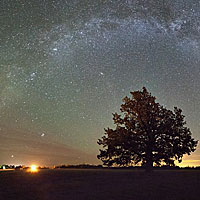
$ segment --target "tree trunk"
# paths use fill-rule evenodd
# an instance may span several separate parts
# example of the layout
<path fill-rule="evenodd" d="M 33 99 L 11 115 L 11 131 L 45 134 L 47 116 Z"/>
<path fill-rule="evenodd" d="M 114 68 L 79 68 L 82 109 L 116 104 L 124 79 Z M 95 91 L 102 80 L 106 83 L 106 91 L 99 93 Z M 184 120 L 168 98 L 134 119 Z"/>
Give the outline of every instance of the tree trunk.
<path fill-rule="evenodd" d="M 152 142 L 152 137 L 153 136 L 149 135 L 149 141 L 147 145 L 147 149 L 146 156 L 147 154 L 146 161 L 146 170 L 147 172 L 151 172 L 153 169 L 153 156 L 152 151 L 153 147 Z"/>
<path fill-rule="evenodd" d="M 153 169 L 153 164 L 152 153 L 150 154 L 152 155 L 147 158 L 146 168 L 146 172 L 151 172 Z"/>

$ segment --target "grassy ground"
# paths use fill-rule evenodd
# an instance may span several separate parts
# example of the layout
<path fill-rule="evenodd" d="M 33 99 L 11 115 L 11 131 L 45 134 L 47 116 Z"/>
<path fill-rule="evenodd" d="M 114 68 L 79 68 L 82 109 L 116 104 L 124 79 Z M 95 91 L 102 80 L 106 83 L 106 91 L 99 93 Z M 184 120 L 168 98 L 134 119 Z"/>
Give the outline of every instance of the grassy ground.
<path fill-rule="evenodd" d="M 151 174 L 147 174 L 141 170 L 91 170 L 76 170 L 66 169 L 64 170 L 41 170 L 40 172 L 31 174 L 21 171 L 14 171 L 0 172 L 0 199 L 5 200 L 158 200 L 200 200 L 200 171 L 191 170 L 163 171 L 155 171 Z"/>

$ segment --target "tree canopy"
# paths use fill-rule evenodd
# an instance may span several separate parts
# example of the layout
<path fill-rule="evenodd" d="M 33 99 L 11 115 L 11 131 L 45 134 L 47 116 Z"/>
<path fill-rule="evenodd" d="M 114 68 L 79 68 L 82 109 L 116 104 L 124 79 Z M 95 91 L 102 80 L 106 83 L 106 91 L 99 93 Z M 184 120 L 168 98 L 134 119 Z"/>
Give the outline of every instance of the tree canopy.
<path fill-rule="evenodd" d="M 174 107 L 174 111 L 169 110 L 163 106 L 156 102 L 156 98 L 149 93 L 145 87 L 140 91 L 131 92 L 132 98 L 126 96 L 123 100 L 124 103 L 120 107 L 121 115 L 114 113 L 113 116 L 114 123 L 117 127 L 115 129 L 109 128 L 105 129 L 105 135 L 96 142 L 104 148 L 100 149 L 100 153 L 97 157 L 102 160 L 103 164 L 109 166 L 115 165 L 120 166 L 126 166 L 140 163 L 149 169 L 153 167 L 153 163 L 158 166 L 165 164 L 170 166 L 174 166 L 174 161 L 177 160 L 181 162 L 184 154 L 190 155 L 190 153 L 195 151 L 198 141 L 195 141 L 190 130 L 186 125 L 185 117 L 182 113 L 181 109 Z"/>

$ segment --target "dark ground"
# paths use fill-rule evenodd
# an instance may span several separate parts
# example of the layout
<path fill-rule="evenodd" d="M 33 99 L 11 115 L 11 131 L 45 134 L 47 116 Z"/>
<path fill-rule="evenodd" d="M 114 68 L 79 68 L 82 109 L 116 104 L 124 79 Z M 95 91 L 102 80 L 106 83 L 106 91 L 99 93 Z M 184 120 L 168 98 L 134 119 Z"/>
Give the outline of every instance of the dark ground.
<path fill-rule="evenodd" d="M 0 200 L 158 200 L 200 200 L 200 170 L 175 170 L 169 171 L 165 170 L 161 171 L 155 171 L 151 174 L 147 174 L 141 170 L 117 170 L 85 169 L 81 170 L 77 169 L 66 169 L 62 170 L 42 170 L 37 173 L 29 173 L 22 171 L 14 171 L 0 172 Z"/>

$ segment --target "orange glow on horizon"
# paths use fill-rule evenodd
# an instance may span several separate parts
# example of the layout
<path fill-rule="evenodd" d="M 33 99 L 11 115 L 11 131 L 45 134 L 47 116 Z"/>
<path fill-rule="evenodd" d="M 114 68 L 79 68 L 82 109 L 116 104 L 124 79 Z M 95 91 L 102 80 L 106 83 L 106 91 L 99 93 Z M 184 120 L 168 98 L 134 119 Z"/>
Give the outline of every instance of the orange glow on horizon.
<path fill-rule="evenodd" d="M 38 172 L 38 166 L 36 165 L 31 165 L 28 171 L 29 172 L 33 173 Z"/>

